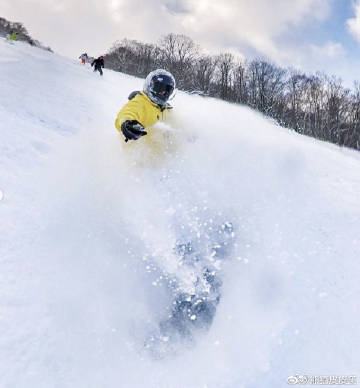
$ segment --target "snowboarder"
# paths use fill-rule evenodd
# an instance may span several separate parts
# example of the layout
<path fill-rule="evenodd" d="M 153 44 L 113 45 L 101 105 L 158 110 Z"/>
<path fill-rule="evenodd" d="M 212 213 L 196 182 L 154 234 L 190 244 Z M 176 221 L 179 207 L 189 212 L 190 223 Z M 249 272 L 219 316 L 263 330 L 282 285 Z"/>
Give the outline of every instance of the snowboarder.
<path fill-rule="evenodd" d="M 125 138 L 125 143 L 129 140 L 136 140 L 147 134 L 145 128 L 151 127 L 159 120 L 164 120 L 165 113 L 172 108 L 168 101 L 174 94 L 176 84 L 173 75 L 167 71 L 162 69 L 158 69 L 148 74 L 144 83 L 143 91 L 134 91 L 129 96 L 129 101 L 119 112 L 115 121 L 115 126 L 119 132 L 123 134 Z"/>
<path fill-rule="evenodd" d="M 100 56 L 91 63 L 91 66 L 94 66 L 94 72 L 99 71 L 99 72 L 102 77 L 103 73 L 102 68 L 104 68 L 104 56 Z"/>
<path fill-rule="evenodd" d="M 85 64 L 88 60 L 88 56 L 87 53 L 84 53 L 80 55 L 79 58 L 80 59 L 81 59 L 82 64 L 85 65 Z"/>

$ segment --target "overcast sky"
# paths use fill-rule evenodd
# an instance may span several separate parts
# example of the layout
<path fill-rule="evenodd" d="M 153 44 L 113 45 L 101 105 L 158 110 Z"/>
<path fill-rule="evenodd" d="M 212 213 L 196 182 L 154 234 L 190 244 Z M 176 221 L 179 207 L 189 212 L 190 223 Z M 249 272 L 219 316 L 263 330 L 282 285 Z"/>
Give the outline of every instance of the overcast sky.
<path fill-rule="evenodd" d="M 341 77 L 347 86 L 351 86 L 353 81 L 360 78 L 360 0 L 152 0 L 0 0 L 0 16 L 13 21 L 21 21 L 34 38 L 51 47 L 58 53 L 75 58 L 85 51 L 94 56 L 106 53 L 114 41 L 129 38 L 149 42 L 156 42 L 160 36 L 170 32 L 181 33 L 190 37 L 203 48 L 212 53 L 228 52 L 237 53 L 245 58 L 264 57 L 284 66 L 294 66 L 307 72 L 324 71 Z"/>

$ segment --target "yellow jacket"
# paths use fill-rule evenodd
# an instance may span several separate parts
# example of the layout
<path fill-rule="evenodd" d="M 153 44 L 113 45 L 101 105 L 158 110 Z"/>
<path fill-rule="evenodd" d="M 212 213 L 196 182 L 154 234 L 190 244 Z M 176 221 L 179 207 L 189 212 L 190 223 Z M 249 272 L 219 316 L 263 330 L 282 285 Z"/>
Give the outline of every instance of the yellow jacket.
<path fill-rule="evenodd" d="M 121 126 L 124 121 L 129 120 L 136 120 L 145 128 L 151 127 L 159 120 L 163 120 L 163 116 L 164 110 L 168 110 L 170 107 L 160 108 L 158 104 L 153 103 L 145 93 L 142 92 L 135 95 L 119 112 L 115 121 L 115 126 L 121 134 Z"/>
<path fill-rule="evenodd" d="M 171 108 L 169 105 L 161 108 L 157 104 L 152 102 L 144 92 L 139 92 L 132 98 L 133 93 L 129 96 L 130 100 L 119 112 L 115 121 L 115 126 L 122 135 L 121 127 L 122 123 L 127 120 L 136 120 L 147 129 L 147 135 L 142 137 L 136 141 L 128 142 L 121 142 L 122 146 L 129 158 L 133 158 L 137 166 L 148 167 L 153 167 L 161 165 L 166 159 L 168 155 L 173 155 L 177 150 L 179 146 L 178 132 L 176 129 L 181 123 L 177 122 L 176 118 L 169 112 Z M 154 125 L 160 120 L 164 122 L 174 130 L 164 130 L 164 128 L 158 128 Z M 150 131 L 148 129 L 153 126 Z"/>

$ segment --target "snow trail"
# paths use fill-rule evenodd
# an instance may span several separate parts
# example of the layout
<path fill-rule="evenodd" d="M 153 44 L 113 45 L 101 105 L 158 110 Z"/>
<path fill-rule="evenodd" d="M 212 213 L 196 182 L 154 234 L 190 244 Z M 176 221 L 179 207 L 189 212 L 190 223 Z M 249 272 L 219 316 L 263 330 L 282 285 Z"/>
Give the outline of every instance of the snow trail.
<path fill-rule="evenodd" d="M 146 147 L 146 140 L 127 147 L 113 126 L 116 114 L 132 90 L 141 88 L 142 80 L 106 70 L 103 78 L 78 63 L 20 43 L 11 46 L 0 39 L 0 133 L 0 188 L 5 195 L 0 204 L 0 387 L 144 387 L 169 388 L 287 386 L 287 377 L 296 373 L 319 375 L 356 375 L 359 371 L 359 306 L 360 159 L 357 153 L 301 136 L 279 127 L 248 108 L 178 92 L 173 106 L 184 127 L 176 129 L 159 124 L 153 141 L 172 136 L 174 146 L 167 149 Z M 182 289 L 191 293 L 196 275 L 203 266 L 179 265 L 182 256 L 175 248 L 191 242 L 196 254 L 182 258 L 192 260 L 199 253 L 201 263 L 214 259 L 210 254 L 218 242 L 218 228 L 231 222 L 233 229 L 231 248 L 222 260 L 212 260 L 222 282 L 220 299 L 210 328 L 193 331 L 193 341 L 180 340 L 172 343 L 164 357 L 157 359 L 143 348 L 146 340 L 170 314 L 173 300 L 168 281 L 174 275 Z"/>

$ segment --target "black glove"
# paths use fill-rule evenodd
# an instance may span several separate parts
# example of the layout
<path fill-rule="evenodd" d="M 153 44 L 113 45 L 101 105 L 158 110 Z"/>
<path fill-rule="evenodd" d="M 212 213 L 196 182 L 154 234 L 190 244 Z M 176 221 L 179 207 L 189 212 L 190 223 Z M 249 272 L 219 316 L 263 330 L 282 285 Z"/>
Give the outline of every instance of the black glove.
<path fill-rule="evenodd" d="M 129 140 L 136 140 L 143 136 L 147 134 L 147 133 L 144 129 L 144 128 L 138 121 L 134 120 L 127 120 L 122 123 L 121 128 L 122 132 L 125 137 L 125 143 Z"/>

